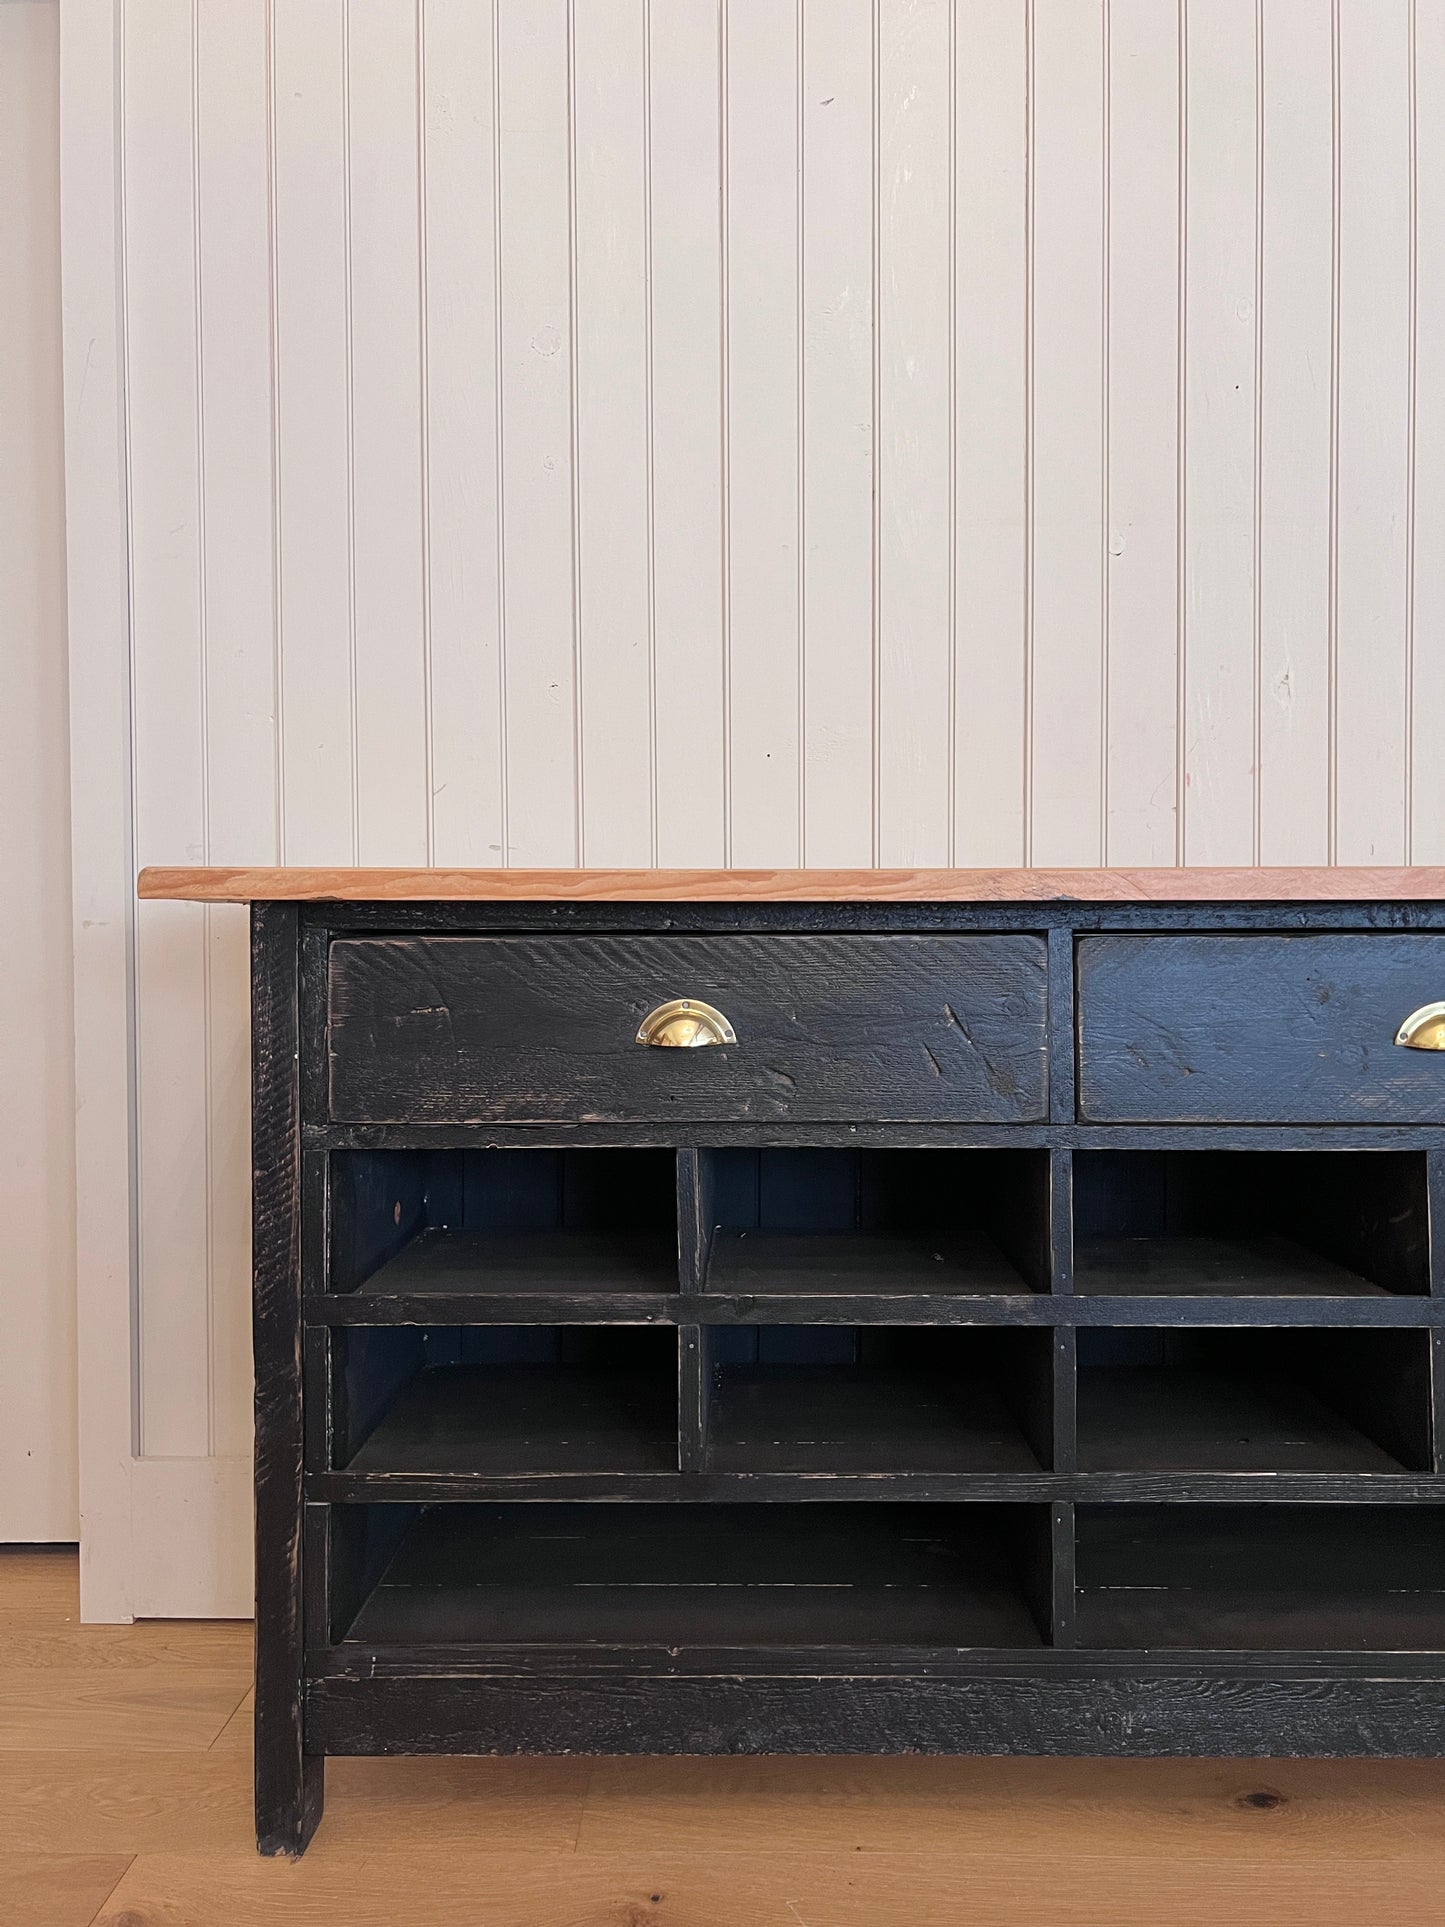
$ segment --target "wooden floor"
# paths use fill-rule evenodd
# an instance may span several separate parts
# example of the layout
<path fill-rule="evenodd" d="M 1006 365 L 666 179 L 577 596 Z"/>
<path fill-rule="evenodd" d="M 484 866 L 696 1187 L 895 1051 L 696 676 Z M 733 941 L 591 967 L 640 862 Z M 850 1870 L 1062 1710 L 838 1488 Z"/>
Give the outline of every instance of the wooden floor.
<path fill-rule="evenodd" d="M 296 1922 L 358 1927 L 826 1927 L 1017 1927 L 1021 1923 L 1092 1927 L 1368 1927 L 1445 1922 L 1445 1763 L 874 1760 L 494 1760 L 340 1761 L 329 1766 L 327 1813 L 309 1854 L 298 1864 L 257 1859 L 250 1834 L 249 1627 L 189 1622 L 80 1627 L 74 1554 L 0 1549 L 0 1922 L 6 1927 L 244 1927 Z"/>

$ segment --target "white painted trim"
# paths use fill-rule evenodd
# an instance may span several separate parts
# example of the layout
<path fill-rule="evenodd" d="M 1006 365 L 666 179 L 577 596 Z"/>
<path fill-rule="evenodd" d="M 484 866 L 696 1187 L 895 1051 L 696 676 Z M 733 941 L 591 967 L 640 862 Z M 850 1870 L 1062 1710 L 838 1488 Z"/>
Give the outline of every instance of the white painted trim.
<path fill-rule="evenodd" d="M 178 1458 L 136 1458 L 131 1467 L 130 1609 L 134 1617 L 251 1618 L 253 1611 L 253 1466 L 249 1457 Z"/>
<path fill-rule="evenodd" d="M 128 592 L 119 285 L 120 193 L 117 100 L 118 16 L 112 0 L 64 0 L 61 17 L 61 144 L 62 264 L 71 735 L 72 879 L 75 993 L 78 1361 L 82 1618 L 89 1620 L 131 1619 L 133 1374 L 116 1364 L 133 1356 L 134 1232 L 134 925 Z"/>
<path fill-rule="evenodd" d="M 0 1267 L 0 1542 L 70 1541 L 77 1536 L 72 1029 L 62 404 L 59 297 L 58 0 L 0 4 L 0 412 L 0 833 L 0 889 L 8 909 L 0 956 L 6 1015 L 0 1031 L 0 1191 L 5 1247 Z"/>

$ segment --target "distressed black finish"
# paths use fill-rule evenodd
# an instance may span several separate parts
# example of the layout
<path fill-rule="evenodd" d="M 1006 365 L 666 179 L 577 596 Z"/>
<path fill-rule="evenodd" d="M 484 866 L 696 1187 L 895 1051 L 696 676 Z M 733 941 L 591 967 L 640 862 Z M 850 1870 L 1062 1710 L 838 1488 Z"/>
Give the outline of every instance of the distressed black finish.
<path fill-rule="evenodd" d="M 253 1048 L 253 1323 L 255 1359 L 256 1615 L 255 1766 L 257 1839 L 262 1853 L 302 1853 L 321 1815 L 323 1763 L 303 1749 L 302 1504 L 303 1453 L 297 936 L 298 916 L 294 906 L 256 905 L 252 914 Z"/>
<path fill-rule="evenodd" d="M 327 1751 L 923 1751 L 1442 1755 L 1445 1749 L 1445 1060 L 1388 1042 L 1409 1007 L 1445 996 L 1445 905 L 576 904 L 258 905 L 254 916 L 258 1621 L 257 1826 L 263 1851 L 301 1852 L 317 1820 Z M 722 1008 L 740 1043 L 702 1051 L 642 1050 L 631 1038 L 650 1005 L 692 993 Z"/>
<path fill-rule="evenodd" d="M 1445 1082 L 1430 1054 L 1395 1047 L 1397 1028 L 1415 1009 L 1445 997 L 1445 936 L 1311 935 L 1287 936 L 1086 937 L 1078 946 L 1080 1115 L 1094 1122 L 1445 1123 Z"/>
<path fill-rule="evenodd" d="M 1094 1671 L 1082 1657 L 1068 1674 L 987 1671 L 951 1676 L 910 1675 L 650 1677 L 550 1676 L 443 1679 L 329 1678 L 308 1689 L 312 1743 L 335 1754 L 516 1753 L 645 1754 L 884 1753 L 1238 1757 L 1435 1757 L 1445 1728 L 1445 1684 L 1438 1679 L 1351 1677 L 1260 1678 L 1190 1667 L 1150 1677 Z"/>
<path fill-rule="evenodd" d="M 739 1118 L 1027 1121 L 1045 1117 L 1046 947 L 1036 936 L 981 937 L 475 938 L 371 939 L 333 943 L 329 965 L 330 1112 L 339 1121 L 608 1121 Z M 735 1026 L 738 1043 L 702 1051 L 637 1048 L 634 1035 L 648 1010 L 683 995 L 717 1005 Z"/>

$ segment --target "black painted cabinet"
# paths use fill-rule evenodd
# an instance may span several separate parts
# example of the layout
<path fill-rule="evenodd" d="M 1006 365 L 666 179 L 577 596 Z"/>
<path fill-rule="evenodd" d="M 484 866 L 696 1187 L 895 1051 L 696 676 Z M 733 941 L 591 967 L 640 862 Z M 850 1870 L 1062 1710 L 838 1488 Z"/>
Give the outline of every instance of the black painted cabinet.
<path fill-rule="evenodd" d="M 1445 1055 L 1394 1043 L 1411 1008 L 1445 996 L 1445 912 L 1430 906 L 664 906 L 259 904 L 253 912 L 258 1595 L 257 1820 L 263 1851 L 301 1851 L 319 1817 L 325 1754 L 419 1751 L 1445 1754 Z M 718 1016 L 722 1042 L 685 1050 L 641 1044 L 652 1008 L 681 998 Z"/>

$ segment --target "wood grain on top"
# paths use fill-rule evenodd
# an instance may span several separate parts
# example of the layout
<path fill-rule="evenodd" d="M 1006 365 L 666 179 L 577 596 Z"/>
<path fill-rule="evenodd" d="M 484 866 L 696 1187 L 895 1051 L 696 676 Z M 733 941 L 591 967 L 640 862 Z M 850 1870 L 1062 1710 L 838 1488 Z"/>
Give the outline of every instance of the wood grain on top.
<path fill-rule="evenodd" d="M 141 898 L 244 902 L 256 900 L 431 901 L 892 901 L 1098 902 L 1359 901 L 1445 899 L 1445 867 L 1341 867 L 1082 869 L 504 869 L 260 867 L 151 867 L 141 870 L 138 891 Z"/>

